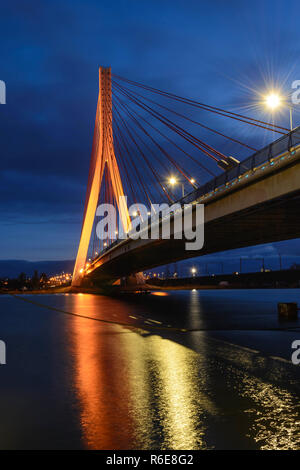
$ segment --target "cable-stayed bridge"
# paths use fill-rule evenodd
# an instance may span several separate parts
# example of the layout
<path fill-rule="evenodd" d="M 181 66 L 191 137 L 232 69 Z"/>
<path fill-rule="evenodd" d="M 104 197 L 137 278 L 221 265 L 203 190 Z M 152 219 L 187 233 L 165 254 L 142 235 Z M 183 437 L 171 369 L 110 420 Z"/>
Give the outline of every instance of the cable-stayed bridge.
<path fill-rule="evenodd" d="M 99 94 L 92 152 L 81 236 L 73 277 L 73 286 L 90 280 L 107 283 L 159 265 L 205 254 L 274 241 L 300 237 L 300 226 L 298 214 L 300 197 L 300 128 L 289 131 L 285 128 L 166 92 L 113 75 L 110 68 L 99 68 Z M 139 218 L 140 227 L 147 230 L 151 217 L 141 217 L 141 213 L 130 214 L 122 196 L 126 196 L 129 204 L 144 204 L 151 209 L 155 203 L 180 204 L 192 204 L 192 213 L 197 202 L 205 205 L 204 246 L 198 251 L 185 249 L 186 238 L 154 239 L 120 239 L 118 230 L 104 238 L 98 239 L 96 210 L 100 203 L 112 204 L 118 211 L 123 231 L 130 234 L 135 218 Z M 203 121 L 206 115 L 225 121 L 234 122 L 238 136 L 245 127 L 264 135 L 278 136 L 275 140 L 259 150 L 246 140 L 214 127 L 209 119 Z M 171 213 L 171 234 L 174 227 L 174 219 Z"/>

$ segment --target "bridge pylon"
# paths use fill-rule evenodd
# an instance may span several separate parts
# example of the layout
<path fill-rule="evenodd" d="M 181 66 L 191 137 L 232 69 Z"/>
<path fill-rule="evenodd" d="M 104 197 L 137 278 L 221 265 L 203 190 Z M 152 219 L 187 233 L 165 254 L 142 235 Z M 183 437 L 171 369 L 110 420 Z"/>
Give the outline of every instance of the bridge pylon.
<path fill-rule="evenodd" d="M 120 198 L 124 193 L 122 182 L 119 169 L 114 150 L 112 123 L 112 102 L 111 79 L 111 68 L 99 67 L 99 91 L 92 149 L 84 211 L 80 240 L 75 264 L 73 273 L 72 286 L 78 286 L 81 284 L 82 274 L 85 268 L 91 234 L 98 202 L 102 179 L 103 179 L 104 169 L 108 172 L 111 180 L 113 192 L 117 203 L 120 219 L 125 233 L 130 229 L 130 219 L 127 207 L 124 198 Z"/>

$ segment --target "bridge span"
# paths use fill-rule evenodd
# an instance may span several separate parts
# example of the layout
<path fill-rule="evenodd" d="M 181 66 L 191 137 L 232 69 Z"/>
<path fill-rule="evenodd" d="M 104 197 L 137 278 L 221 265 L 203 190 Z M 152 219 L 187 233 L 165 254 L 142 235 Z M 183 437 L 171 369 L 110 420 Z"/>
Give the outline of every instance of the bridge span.
<path fill-rule="evenodd" d="M 294 130 L 247 158 L 236 167 L 223 173 L 178 201 L 182 204 L 199 202 L 205 205 L 204 246 L 198 251 L 184 249 L 186 240 L 163 239 L 155 240 L 130 239 L 116 241 L 105 250 L 84 270 L 82 281 L 100 283 L 111 283 L 120 278 L 161 265 L 193 257 L 221 251 L 300 237 L 300 126 Z"/>

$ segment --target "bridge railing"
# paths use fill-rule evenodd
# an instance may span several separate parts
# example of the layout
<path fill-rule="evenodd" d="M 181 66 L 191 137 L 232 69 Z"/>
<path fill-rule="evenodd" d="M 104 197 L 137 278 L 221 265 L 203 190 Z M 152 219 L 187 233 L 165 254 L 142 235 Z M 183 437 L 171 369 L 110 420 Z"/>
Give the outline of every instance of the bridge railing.
<path fill-rule="evenodd" d="M 237 178 L 241 175 L 265 163 L 296 146 L 300 144 L 300 126 L 297 128 L 253 154 L 241 162 L 235 167 L 222 173 L 187 195 L 180 199 L 180 203 L 185 204 L 191 203 L 202 196 L 231 181 Z"/>

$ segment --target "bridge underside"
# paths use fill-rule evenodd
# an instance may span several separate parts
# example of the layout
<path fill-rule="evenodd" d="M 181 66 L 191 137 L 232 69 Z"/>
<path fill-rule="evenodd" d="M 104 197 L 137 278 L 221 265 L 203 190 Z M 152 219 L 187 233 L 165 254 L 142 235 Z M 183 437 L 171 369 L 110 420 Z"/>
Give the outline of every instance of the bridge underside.
<path fill-rule="evenodd" d="M 109 255 L 103 259 L 103 264 L 92 271 L 85 279 L 96 284 L 111 283 L 122 277 L 161 265 L 189 258 L 238 248 L 300 237 L 300 190 L 286 196 L 273 199 L 267 202 L 255 205 L 248 209 L 241 210 L 205 223 L 205 238 L 204 247 L 199 251 L 185 251 L 185 240 L 149 240 L 147 244 L 123 253 L 114 259 L 109 259 Z"/>

